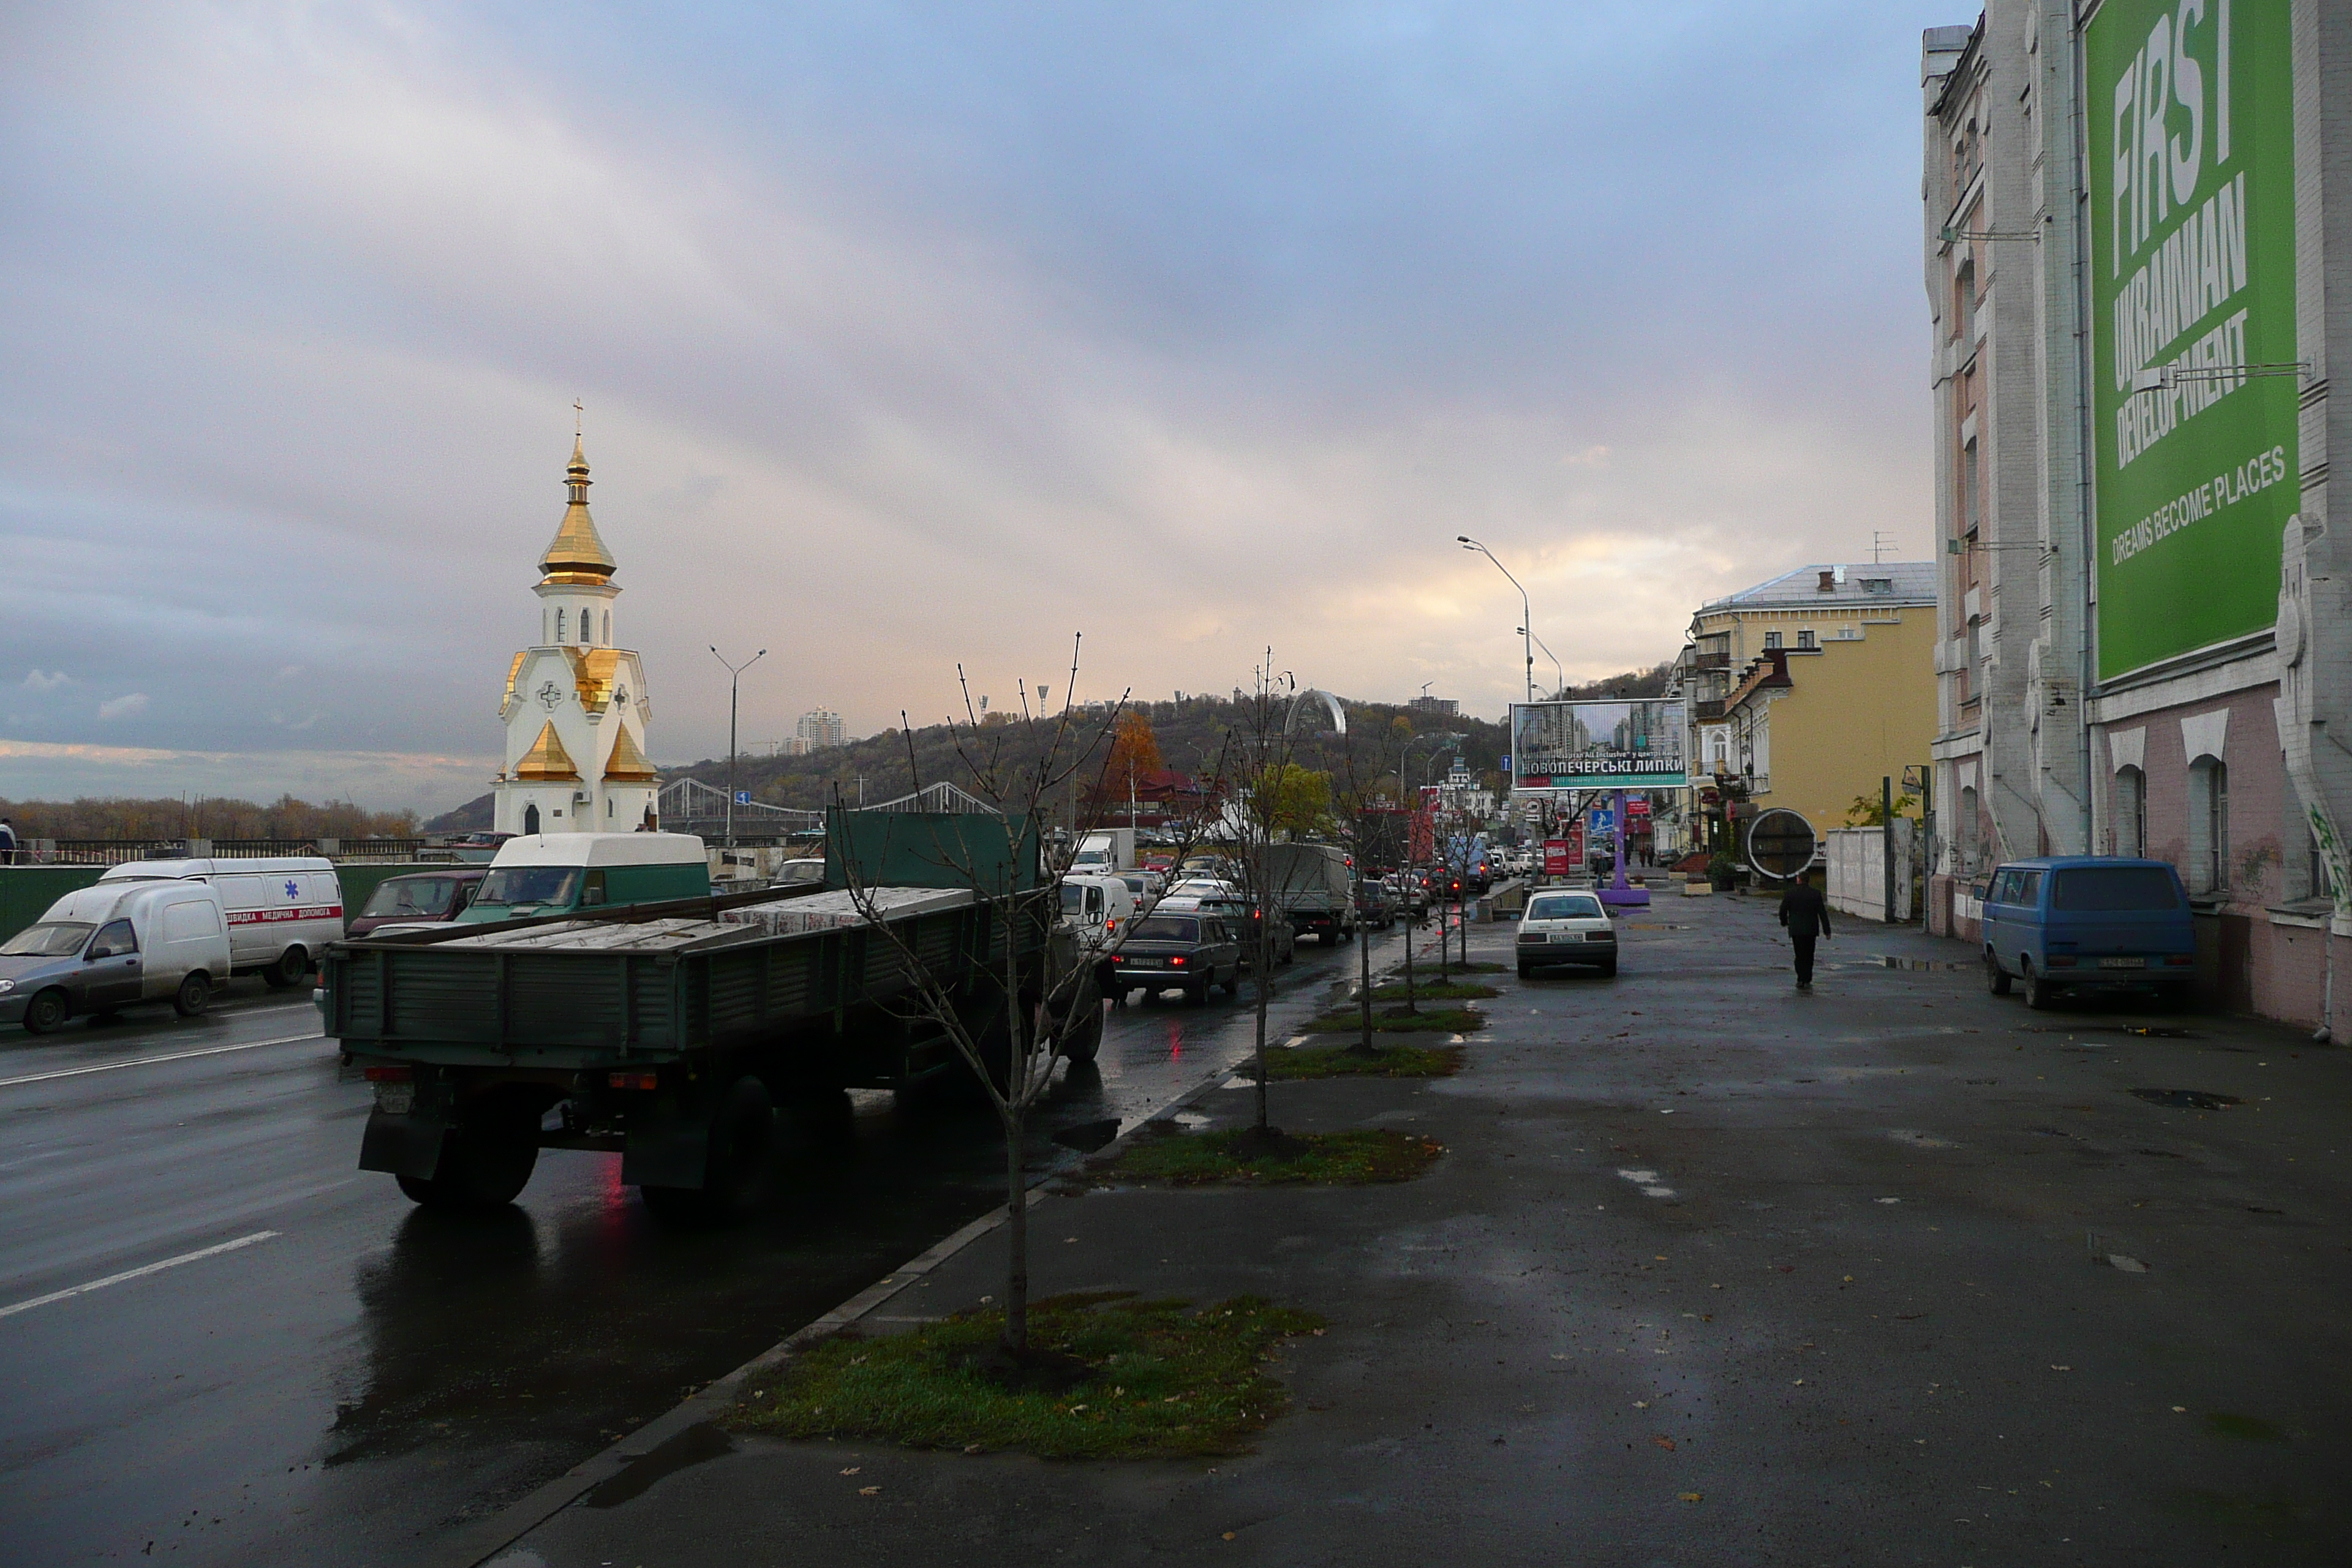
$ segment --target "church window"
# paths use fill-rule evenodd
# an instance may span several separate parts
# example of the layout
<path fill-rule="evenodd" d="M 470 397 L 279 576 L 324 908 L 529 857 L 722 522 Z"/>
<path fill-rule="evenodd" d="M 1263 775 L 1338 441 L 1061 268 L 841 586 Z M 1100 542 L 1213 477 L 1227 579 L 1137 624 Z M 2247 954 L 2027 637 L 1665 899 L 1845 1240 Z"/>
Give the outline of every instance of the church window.
<path fill-rule="evenodd" d="M 603 614 L 602 621 L 603 634 L 602 641 L 604 646 L 610 646 L 612 637 L 610 616 L 610 610 L 605 610 Z"/>
<path fill-rule="evenodd" d="M 562 644 L 569 640 L 566 635 L 566 611 L 559 607 L 556 613 L 556 627 L 555 643 Z"/>

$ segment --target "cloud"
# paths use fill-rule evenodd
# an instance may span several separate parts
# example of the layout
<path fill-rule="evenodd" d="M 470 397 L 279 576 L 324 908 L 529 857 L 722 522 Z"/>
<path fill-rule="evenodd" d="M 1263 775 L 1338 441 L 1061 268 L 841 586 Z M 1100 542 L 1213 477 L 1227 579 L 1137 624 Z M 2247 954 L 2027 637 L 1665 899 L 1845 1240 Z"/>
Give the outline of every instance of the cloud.
<path fill-rule="evenodd" d="M 303 667 L 297 665 L 288 665 L 280 667 L 276 673 L 276 679 L 282 681 L 299 679 L 304 672 Z"/>
<path fill-rule="evenodd" d="M 61 671 L 45 673 L 37 668 L 29 670 L 22 684 L 25 688 L 36 691 L 47 691 L 69 684 L 71 679 Z"/>
<path fill-rule="evenodd" d="M 149 705 L 150 700 L 145 693 L 133 692 L 103 702 L 97 708 L 97 717 L 103 721 L 142 713 Z"/>

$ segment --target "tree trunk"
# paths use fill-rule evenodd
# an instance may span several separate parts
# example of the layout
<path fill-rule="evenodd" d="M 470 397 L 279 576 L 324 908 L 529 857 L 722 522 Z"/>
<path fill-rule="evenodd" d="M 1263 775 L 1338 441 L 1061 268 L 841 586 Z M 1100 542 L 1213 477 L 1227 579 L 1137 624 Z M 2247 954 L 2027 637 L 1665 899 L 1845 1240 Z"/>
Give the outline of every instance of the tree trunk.
<path fill-rule="evenodd" d="M 1003 1342 L 1009 1352 L 1018 1356 L 1027 1351 L 1028 1259 L 1025 1186 L 1024 1180 L 1024 1141 L 1021 1124 L 1023 1118 L 1009 1116 L 1003 1119 L 1007 1153 L 1008 1241 L 1007 1295 Z"/>
<path fill-rule="evenodd" d="M 1360 926 L 1357 943 L 1360 955 L 1360 985 L 1361 1037 L 1360 1044 L 1354 1049 L 1360 1054 L 1369 1056 L 1376 1053 L 1372 1023 L 1372 987 L 1370 957 L 1370 938 L 1369 929 Z"/>
<path fill-rule="evenodd" d="M 1414 920 L 1412 913 L 1408 898 L 1405 914 L 1405 972 L 1406 1010 L 1408 1014 L 1416 1014 L 1413 942 Z"/>
<path fill-rule="evenodd" d="M 1265 1050 L 1270 993 L 1271 937 L 1269 919 L 1265 916 L 1261 895 L 1261 918 L 1258 923 L 1258 961 L 1255 966 L 1254 1058 L 1255 1069 L 1255 1131 L 1262 1140 L 1269 1134 L 1269 1104 Z"/>

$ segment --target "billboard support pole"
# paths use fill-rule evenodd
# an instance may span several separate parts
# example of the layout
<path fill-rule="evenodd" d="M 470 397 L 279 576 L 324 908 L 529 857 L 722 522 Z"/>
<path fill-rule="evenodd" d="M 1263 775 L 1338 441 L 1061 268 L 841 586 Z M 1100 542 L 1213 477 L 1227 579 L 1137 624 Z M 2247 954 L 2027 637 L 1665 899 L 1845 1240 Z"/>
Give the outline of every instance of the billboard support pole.
<path fill-rule="evenodd" d="M 1894 799 L 1892 776 L 1882 776 L 1882 794 L 1883 919 L 1890 925 L 1895 921 L 1895 892 Z"/>
<path fill-rule="evenodd" d="M 1603 904 L 1612 908 L 1647 907 L 1650 900 L 1647 887 L 1634 888 L 1629 885 L 1625 873 L 1624 849 L 1627 834 L 1626 791 L 1619 787 L 1612 792 L 1615 827 L 1612 834 L 1614 873 L 1611 885 L 1600 893 Z"/>

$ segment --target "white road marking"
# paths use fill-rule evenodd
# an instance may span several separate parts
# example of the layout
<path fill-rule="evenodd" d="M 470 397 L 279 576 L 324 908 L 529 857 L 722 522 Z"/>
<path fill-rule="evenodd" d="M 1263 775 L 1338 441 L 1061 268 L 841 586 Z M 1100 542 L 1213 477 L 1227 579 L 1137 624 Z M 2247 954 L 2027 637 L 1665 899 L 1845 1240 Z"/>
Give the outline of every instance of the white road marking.
<path fill-rule="evenodd" d="M 274 1230 L 264 1230 L 205 1248 L 0 1308 L 0 1318 L 5 1318 L 37 1308 L 272 1239 L 283 1234 Z"/>
<path fill-rule="evenodd" d="M 4 1088 L 240 1051 L 271 1046 L 326 1038 L 322 1032 L 299 1036 L 277 1037 L 56 1070 L 0 1079 L 0 1088 Z"/>
<path fill-rule="evenodd" d="M 1656 1172 L 1644 1169 L 1620 1169 L 1615 1173 L 1619 1177 L 1637 1185 L 1645 1195 L 1654 1198 L 1670 1198 L 1675 1195 L 1674 1189 L 1662 1184 L 1661 1179 Z"/>

